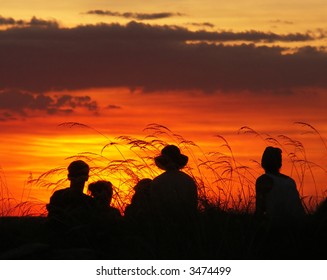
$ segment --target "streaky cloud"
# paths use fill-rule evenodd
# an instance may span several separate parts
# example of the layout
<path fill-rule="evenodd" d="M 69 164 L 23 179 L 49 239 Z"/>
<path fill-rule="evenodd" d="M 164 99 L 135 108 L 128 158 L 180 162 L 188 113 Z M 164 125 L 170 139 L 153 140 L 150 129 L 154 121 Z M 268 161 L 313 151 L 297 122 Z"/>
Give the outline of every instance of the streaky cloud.
<path fill-rule="evenodd" d="M 193 23 L 188 23 L 188 25 L 199 27 L 205 27 L 214 28 L 215 26 L 215 25 L 209 22 L 201 22 L 203 23 L 191 22 Z"/>
<path fill-rule="evenodd" d="M 269 22 L 276 24 L 280 24 L 293 25 L 294 23 L 293 21 L 283 20 L 278 19 L 276 20 L 272 20 Z"/>
<path fill-rule="evenodd" d="M 145 13 L 125 12 L 124 13 L 109 11 L 111 10 L 91 10 L 86 12 L 86 14 L 92 15 L 107 16 L 121 17 L 123 18 L 139 20 L 152 20 L 163 19 L 177 16 L 181 16 L 184 14 L 178 13 L 165 12 L 155 13 Z"/>
<path fill-rule="evenodd" d="M 35 16 L 30 19 L 29 21 L 23 20 L 15 20 L 14 18 L 10 17 L 7 18 L 3 17 L 0 14 L 0 26 L 18 26 L 18 27 L 22 26 L 39 27 L 58 28 L 59 26 L 58 22 L 55 20 L 46 20 L 35 17 Z"/>

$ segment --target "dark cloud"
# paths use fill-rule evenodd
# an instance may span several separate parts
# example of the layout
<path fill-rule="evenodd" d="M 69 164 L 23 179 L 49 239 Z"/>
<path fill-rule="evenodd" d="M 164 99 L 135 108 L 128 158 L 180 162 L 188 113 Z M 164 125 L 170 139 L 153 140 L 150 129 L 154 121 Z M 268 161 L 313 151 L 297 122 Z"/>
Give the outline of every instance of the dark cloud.
<path fill-rule="evenodd" d="M 106 109 L 111 109 L 109 110 L 116 109 L 122 109 L 122 107 L 115 105 L 110 104 L 110 105 L 107 106 Z"/>
<path fill-rule="evenodd" d="M 17 120 L 16 116 L 15 116 L 11 113 L 5 111 L 3 112 L 2 113 L 0 109 L 0 122 L 8 121 L 12 121 Z"/>
<path fill-rule="evenodd" d="M 269 21 L 272 23 L 279 24 L 285 24 L 290 25 L 294 24 L 294 22 L 285 20 L 281 20 L 277 19 L 279 20 L 273 20 Z"/>
<path fill-rule="evenodd" d="M 277 34 L 272 32 L 267 32 L 269 33 L 252 30 L 251 31 L 241 32 L 232 32 L 222 31 L 217 33 L 221 39 L 221 40 L 226 41 L 235 41 L 239 40 L 242 41 L 263 42 L 267 43 L 280 42 L 303 42 L 312 40 L 316 39 L 312 34 L 306 33 L 307 34 L 299 33 L 292 33 L 284 35 Z"/>
<path fill-rule="evenodd" d="M 0 25 L 12 25 L 16 24 L 16 20 L 12 18 L 5 18 L 0 15 Z"/>
<path fill-rule="evenodd" d="M 28 116 L 30 111 L 41 111 L 46 113 L 50 115 L 55 114 L 62 113 L 64 114 L 73 113 L 75 109 L 80 108 L 84 108 L 92 112 L 97 112 L 98 106 L 96 102 L 91 100 L 91 98 L 87 96 L 76 96 L 64 95 L 52 97 L 44 94 L 38 94 L 25 91 L 15 90 L 6 90 L 0 92 L 0 120 L 10 120 L 14 119 L 18 116 Z"/>
<path fill-rule="evenodd" d="M 58 28 L 59 26 L 58 22 L 53 20 L 47 20 L 39 19 L 35 17 L 33 17 L 28 23 L 27 21 L 27 25 L 31 26 L 42 27 L 54 28 Z"/>
<path fill-rule="evenodd" d="M 213 24 L 208 22 L 205 22 L 201 23 L 189 23 L 189 25 L 190 25 L 198 27 L 206 27 L 213 28 L 216 26 Z"/>
<path fill-rule="evenodd" d="M 86 13 L 86 14 L 104 16 L 110 16 L 121 17 L 129 19 L 142 20 L 150 20 L 163 19 L 172 17 L 177 16 L 182 16 L 182 14 L 180 13 L 171 13 L 167 12 L 155 13 L 141 13 L 125 12 L 123 13 L 110 11 L 108 10 L 91 10 L 87 12 Z"/>
<path fill-rule="evenodd" d="M 77 96 L 63 95 L 58 97 L 55 103 L 55 107 L 58 108 L 65 107 L 69 107 L 73 109 L 78 108 L 85 108 L 89 110 L 90 111 L 96 111 L 98 107 L 98 106 L 96 102 L 91 100 L 92 99 L 88 96 Z"/>
<path fill-rule="evenodd" d="M 1 25 L 8 26 L 20 26 L 41 27 L 54 28 L 58 28 L 59 26 L 58 22 L 54 20 L 45 20 L 34 17 L 30 18 L 32 19 L 28 21 L 22 20 L 16 20 L 10 17 L 8 18 L 2 17 L 0 14 L 0 27 Z"/>
<path fill-rule="evenodd" d="M 43 92 L 51 90 L 76 89 L 99 87 L 119 87 L 142 88 L 146 90 L 185 90 L 200 89 L 205 91 L 224 90 L 279 90 L 284 88 L 307 87 L 327 87 L 327 81 L 325 75 L 327 71 L 327 50 L 310 47 L 303 48 L 289 54 L 285 54 L 287 49 L 276 46 L 256 46 L 253 42 L 279 42 L 308 41 L 316 39 L 312 34 L 279 34 L 254 31 L 244 32 L 222 32 L 192 31 L 176 26 L 167 26 L 151 25 L 132 22 L 126 25 L 112 24 L 108 25 L 104 24 L 83 26 L 72 28 L 38 28 L 32 27 L 16 28 L 0 31 L 0 89 L 18 88 L 33 92 Z M 88 101 L 72 99 L 66 97 L 55 102 L 66 102 L 71 108 L 85 104 L 93 108 Z M 247 40 L 247 44 L 224 45 L 223 42 L 237 42 Z M 21 96 L 30 100 L 31 96 Z M 48 101 L 40 99 L 40 103 Z"/>

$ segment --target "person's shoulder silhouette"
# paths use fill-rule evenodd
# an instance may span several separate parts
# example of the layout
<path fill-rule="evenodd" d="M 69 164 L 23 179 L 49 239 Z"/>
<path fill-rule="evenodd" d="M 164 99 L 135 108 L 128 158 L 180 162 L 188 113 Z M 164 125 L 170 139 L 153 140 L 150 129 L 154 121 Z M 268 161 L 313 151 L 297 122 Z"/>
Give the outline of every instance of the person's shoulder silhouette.
<path fill-rule="evenodd" d="M 55 191 L 50 198 L 50 202 L 46 206 L 48 213 L 48 218 L 55 218 L 62 221 L 67 222 L 67 220 L 71 220 L 73 222 L 83 220 L 90 215 L 94 207 L 94 203 L 91 197 L 83 193 L 84 186 L 89 177 L 89 168 L 88 164 L 81 160 L 77 160 L 72 162 L 68 167 L 68 179 L 70 182 L 70 186 L 67 188 Z"/>

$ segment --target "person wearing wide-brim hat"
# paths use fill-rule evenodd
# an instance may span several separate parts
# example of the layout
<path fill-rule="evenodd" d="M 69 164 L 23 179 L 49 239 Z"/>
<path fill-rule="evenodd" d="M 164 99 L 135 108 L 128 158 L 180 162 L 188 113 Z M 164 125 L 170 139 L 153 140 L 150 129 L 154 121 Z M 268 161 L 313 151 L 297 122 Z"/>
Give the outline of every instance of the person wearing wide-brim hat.
<path fill-rule="evenodd" d="M 161 211 L 168 211 L 177 210 L 181 213 L 174 213 L 182 215 L 181 214 L 190 212 L 196 210 L 197 208 L 198 199 L 197 186 L 193 178 L 184 172 L 180 170 L 185 167 L 188 161 L 188 157 L 182 154 L 177 146 L 173 145 L 167 145 L 161 150 L 161 154 L 154 158 L 155 164 L 161 169 L 166 171 L 152 180 L 152 191 L 156 200 L 157 198 L 157 205 L 161 205 Z"/>
<path fill-rule="evenodd" d="M 198 197 L 197 190 L 197 186 L 193 178 L 184 172 L 180 170 L 185 167 L 188 162 L 188 157 L 182 154 L 177 146 L 173 145 L 167 145 L 161 150 L 161 154 L 154 158 L 155 164 L 161 169 L 166 171 L 155 178 L 152 183 L 152 191 L 153 193 L 160 211 L 165 212 L 179 212 L 174 215 L 187 215 L 197 209 L 197 201 Z"/>
<path fill-rule="evenodd" d="M 181 154 L 180 150 L 177 146 L 173 145 L 166 145 L 162 150 L 160 155 L 156 157 L 155 158 L 155 163 L 160 169 L 167 170 L 177 170 L 181 169 L 186 166 L 186 165 L 188 161 L 188 157 L 185 155 Z"/>
<path fill-rule="evenodd" d="M 152 180 L 151 196 L 153 207 L 153 214 L 156 219 L 158 241 L 160 239 L 159 251 L 163 253 L 162 257 L 179 257 L 183 258 L 190 257 L 190 248 L 195 249 L 195 242 L 194 237 L 197 230 L 196 222 L 198 197 L 196 183 L 193 178 L 181 170 L 188 164 L 188 157 L 182 154 L 177 146 L 173 145 L 167 145 L 161 150 L 161 154 L 154 158 L 156 166 L 165 171 Z"/>

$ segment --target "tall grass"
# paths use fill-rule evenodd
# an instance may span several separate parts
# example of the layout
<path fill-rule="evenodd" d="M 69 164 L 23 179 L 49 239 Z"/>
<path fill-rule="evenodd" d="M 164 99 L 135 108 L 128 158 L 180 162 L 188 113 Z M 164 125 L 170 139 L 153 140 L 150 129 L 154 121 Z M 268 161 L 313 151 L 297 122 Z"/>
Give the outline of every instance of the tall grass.
<path fill-rule="evenodd" d="M 0 202 L 0 216 L 5 216 L 7 215 L 10 208 L 10 196 L 4 172 L 3 171 L 1 167 L 0 169 L 0 197 L 1 195 Z"/>
<path fill-rule="evenodd" d="M 291 168 L 289 175 L 295 179 L 300 194 L 304 205 L 309 213 L 310 212 L 314 211 L 319 203 L 325 198 L 324 189 L 326 189 L 327 185 L 323 186 L 318 184 L 316 180 L 315 173 L 318 169 L 322 173 L 327 175 L 327 169 L 323 166 L 309 160 L 307 154 L 305 147 L 303 143 L 286 135 L 282 135 L 273 136 L 266 134 L 259 133 L 251 128 L 245 126 L 240 129 L 239 133 L 252 135 L 258 138 L 267 145 L 278 147 L 283 151 L 283 162 L 287 161 L 290 164 Z M 300 126 L 305 129 L 302 133 L 305 134 L 312 134 L 318 137 L 322 145 L 321 154 L 323 155 L 327 155 L 327 146 L 326 141 L 319 132 L 318 130 L 311 125 L 303 122 L 295 122 L 295 126 Z M 314 195 L 308 196 L 304 195 L 307 180 L 310 180 L 311 189 L 314 188 Z"/>
<path fill-rule="evenodd" d="M 140 179 L 147 178 L 153 178 L 162 172 L 154 164 L 154 157 L 160 154 L 161 149 L 168 144 L 176 144 L 189 158 L 189 162 L 184 171 L 194 178 L 198 184 L 199 202 L 200 209 L 204 210 L 213 207 L 222 211 L 233 211 L 245 213 L 250 213 L 254 210 L 255 198 L 255 180 L 262 171 L 259 162 L 253 159 L 249 159 L 254 165 L 248 166 L 239 161 L 227 139 L 220 135 L 216 135 L 217 151 L 205 151 L 202 147 L 165 127 L 159 124 L 149 124 L 144 130 L 145 135 L 142 139 L 129 136 L 118 136 L 113 139 L 91 127 L 78 123 L 64 123 L 60 125 L 72 128 L 77 127 L 91 130 L 103 136 L 107 143 L 103 147 L 99 147 L 100 153 L 85 152 L 70 156 L 68 160 L 84 159 L 91 166 L 90 175 L 90 182 L 98 180 L 110 180 L 114 186 L 113 204 L 123 213 L 126 206 L 130 201 L 133 194 L 133 188 Z M 279 147 L 283 150 L 284 160 L 289 161 L 291 165 L 291 175 L 296 181 L 304 203 L 308 210 L 312 211 L 323 197 L 320 192 L 323 186 L 318 186 L 315 177 L 315 170 L 318 168 L 327 175 L 326 169 L 309 160 L 304 146 L 301 142 L 286 135 L 273 136 L 258 132 L 249 127 L 245 126 L 239 129 L 238 134 L 242 137 L 248 135 L 265 144 Z M 10 202 L 10 195 L 6 186 L 3 171 L 0 175 L 1 193 L 1 216 L 5 216 L 18 211 L 20 215 L 34 215 L 33 205 L 40 209 L 40 202 L 35 200 L 21 200 L 14 208 Z M 28 185 L 32 188 L 39 187 L 49 189 L 53 191 L 67 186 L 66 167 L 59 167 L 47 171 L 36 179 L 30 179 Z M 326 141 L 312 125 L 301 122 L 294 123 L 304 129 L 304 133 L 311 133 L 317 136 L 323 147 L 322 153 L 327 153 Z M 316 191 L 316 196 L 304 197 L 305 180 L 309 177 L 313 183 Z M 46 212 L 43 206 L 43 210 L 42 215 Z M 113 158 L 112 154 L 119 155 Z"/>
<path fill-rule="evenodd" d="M 34 198 L 31 194 L 33 187 L 31 184 L 26 182 L 24 185 L 23 191 L 20 197 L 15 197 L 11 192 L 7 184 L 5 175 L 4 171 L 0 168 L 0 217 L 13 216 L 33 216 L 45 214 L 46 210 L 45 207 L 44 202 L 38 199 Z"/>

